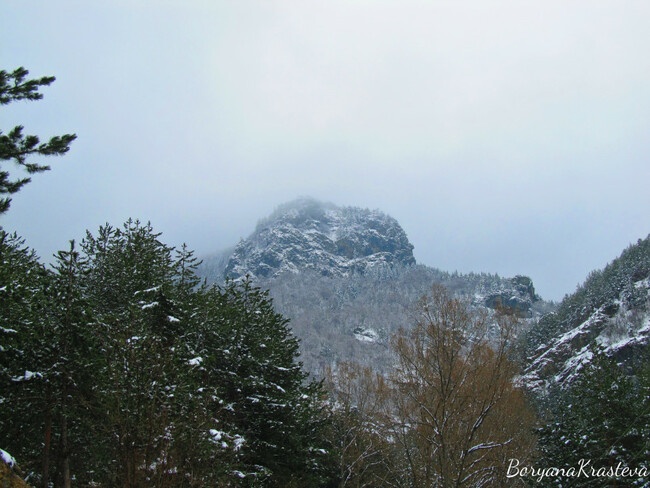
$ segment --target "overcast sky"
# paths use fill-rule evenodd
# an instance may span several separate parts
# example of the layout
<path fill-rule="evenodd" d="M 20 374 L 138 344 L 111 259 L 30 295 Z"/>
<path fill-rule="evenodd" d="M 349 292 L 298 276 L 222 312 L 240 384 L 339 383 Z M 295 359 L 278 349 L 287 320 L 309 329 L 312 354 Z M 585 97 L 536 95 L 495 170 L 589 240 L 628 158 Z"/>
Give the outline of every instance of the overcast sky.
<path fill-rule="evenodd" d="M 0 70 L 25 66 L 33 76 L 56 75 L 56 82 L 44 90 L 44 101 L 13 103 L 0 110 L 0 130 L 6 131 L 18 124 L 43 138 L 74 131 L 79 137 L 65 157 L 37 161 L 53 166 L 16 195 L 9 213 L 0 218 L 1 225 L 24 236 L 44 259 L 105 222 L 119 225 L 129 217 L 149 220 L 171 246 L 186 242 L 203 255 L 230 246 L 253 231 L 256 222 L 280 204 L 304 195 L 339 204 L 381 209 L 399 220 L 413 244 L 418 262 L 451 271 L 530 275 L 543 298 L 559 300 L 584 280 L 588 272 L 616 258 L 627 245 L 650 233 L 650 2 L 617 0 L 291 1 L 22 1 L 6 0 L 0 8 Z"/>

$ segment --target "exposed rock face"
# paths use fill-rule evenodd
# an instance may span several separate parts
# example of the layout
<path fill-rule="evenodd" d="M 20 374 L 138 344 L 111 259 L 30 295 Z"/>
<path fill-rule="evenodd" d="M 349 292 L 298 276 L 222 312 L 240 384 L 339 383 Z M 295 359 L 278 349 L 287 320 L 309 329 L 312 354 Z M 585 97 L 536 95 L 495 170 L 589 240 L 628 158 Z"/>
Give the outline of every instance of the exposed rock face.
<path fill-rule="evenodd" d="M 268 279 L 285 272 L 298 272 L 302 270 L 313 270 L 324 276 L 344 276 L 354 273 L 361 273 L 378 265 L 414 265 L 413 248 L 404 231 L 396 220 L 378 211 L 349 207 L 338 207 L 332 204 L 325 204 L 312 199 L 303 198 L 282 206 L 268 218 L 259 223 L 254 233 L 236 246 L 225 267 L 225 275 L 235 279 L 248 275 L 255 279 Z"/>
<path fill-rule="evenodd" d="M 510 280 L 513 284 L 519 293 L 528 297 L 532 301 L 538 301 L 540 298 L 535 294 L 535 290 L 531 278 L 524 276 L 518 275 Z"/>
<path fill-rule="evenodd" d="M 492 309 L 503 309 L 510 310 L 522 317 L 532 317 L 531 307 L 534 303 L 540 300 L 540 297 L 535 294 L 533 283 L 529 277 L 523 276 L 516 276 L 509 280 L 511 287 L 505 290 L 501 290 L 486 297 L 484 301 L 485 306 Z"/>

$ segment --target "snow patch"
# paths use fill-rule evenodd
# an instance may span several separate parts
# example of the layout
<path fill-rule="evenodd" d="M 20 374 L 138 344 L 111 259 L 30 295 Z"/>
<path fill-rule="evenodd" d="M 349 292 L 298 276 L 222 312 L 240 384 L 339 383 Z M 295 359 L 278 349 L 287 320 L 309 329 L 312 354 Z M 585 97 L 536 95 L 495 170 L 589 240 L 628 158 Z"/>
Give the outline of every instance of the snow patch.
<path fill-rule="evenodd" d="M 16 464 L 16 460 L 8 453 L 2 449 L 0 449 L 0 459 L 6 464 L 13 468 Z"/>
<path fill-rule="evenodd" d="M 225 434 L 225 432 L 216 430 L 217 429 L 210 429 L 209 432 L 213 441 L 216 442 L 221 441 L 222 438 Z"/>
<path fill-rule="evenodd" d="M 34 378 L 42 378 L 43 376 L 40 372 L 25 371 L 24 375 L 15 377 L 10 381 L 17 382 L 28 381 Z"/>
<path fill-rule="evenodd" d="M 160 290 L 161 289 L 161 285 L 159 285 L 148 289 L 136 291 L 134 294 L 134 296 L 138 296 L 140 294 L 156 292 Z"/>
<path fill-rule="evenodd" d="M 188 361 L 188 364 L 191 366 L 196 366 L 200 365 L 203 361 L 203 358 L 200 356 L 197 357 L 192 359 Z"/>
<path fill-rule="evenodd" d="M 238 451 L 242 448 L 245 443 L 245 438 L 239 435 L 235 435 L 233 439 L 234 447 L 234 451 Z"/>
<path fill-rule="evenodd" d="M 353 332 L 355 338 L 361 342 L 372 343 L 376 342 L 379 338 L 379 334 L 374 329 L 358 327 Z"/>

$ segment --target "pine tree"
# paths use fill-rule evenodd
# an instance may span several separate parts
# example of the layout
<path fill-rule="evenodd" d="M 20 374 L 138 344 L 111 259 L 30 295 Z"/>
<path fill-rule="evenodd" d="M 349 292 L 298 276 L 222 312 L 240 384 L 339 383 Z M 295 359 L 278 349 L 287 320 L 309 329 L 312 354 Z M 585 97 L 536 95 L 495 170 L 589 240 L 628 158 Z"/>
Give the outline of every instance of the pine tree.
<path fill-rule="evenodd" d="M 582 371 L 574 384 L 557 398 L 549 413 L 550 422 L 540 430 L 539 442 L 541 457 L 538 463 L 539 467 L 579 467 L 581 462 L 588 462 L 588 471 L 616 469 L 618 465 L 632 468 L 650 467 L 648 455 L 650 451 L 647 434 L 647 427 L 650 422 L 650 410 L 648 406 L 648 388 L 642 373 L 637 381 L 627 375 L 615 361 L 600 351 L 595 354 L 592 360 Z M 559 476 L 545 479 L 543 486 L 593 487 L 600 486 L 647 486 L 648 479 L 618 477 L 569 477 Z"/>
<path fill-rule="evenodd" d="M 108 462 L 97 466 L 98 478 L 112 484 L 131 487 L 153 482 L 170 483 L 168 472 L 171 468 L 170 436 L 174 426 L 174 405 L 179 376 L 177 355 L 178 331 L 177 305 L 174 300 L 174 267 L 171 248 L 160 242 L 158 234 L 153 232 L 151 225 L 129 219 L 120 230 L 107 225 L 102 227 L 96 237 L 88 232 L 82 246 L 90 267 L 88 275 L 88 293 L 97 314 L 97 333 L 102 346 L 102 369 L 99 373 L 99 393 L 103 417 L 101 424 L 105 451 L 101 457 Z"/>
<path fill-rule="evenodd" d="M 0 439 L 11 452 L 19 455 L 32 480 L 40 486 L 68 487 L 73 484 L 126 487 L 243 486 L 324 486 L 330 475 L 328 445 L 323 435 L 329 421 L 320 383 L 309 382 L 297 361 L 298 343 L 288 329 L 287 320 L 275 312 L 267 293 L 245 283 L 216 288 L 201 284 L 195 274 L 196 260 L 185 245 L 178 251 L 162 243 L 150 225 L 130 220 L 121 229 L 103 225 L 96 235 L 88 233 L 78 252 L 73 242 L 68 250 L 59 252 L 53 272 L 48 272 L 18 238 L 0 234 L 0 277 L 6 285 L 0 286 L 2 348 L 0 354 L 3 411 L 0 417 Z"/>
<path fill-rule="evenodd" d="M 65 154 L 69 149 L 71 144 L 77 137 L 73 134 L 52 137 L 47 143 L 41 143 L 38 136 L 22 134 L 24 127 L 19 125 L 15 127 L 6 134 L 0 131 L 0 162 L 12 161 L 28 173 L 32 174 L 49 170 L 49 166 L 28 161 L 28 157 L 33 155 L 48 156 Z M 39 92 L 40 87 L 50 85 L 56 78 L 52 76 L 35 79 L 27 79 L 28 72 L 25 68 L 21 67 L 11 72 L 0 70 L 0 105 L 5 105 L 15 101 L 26 100 L 32 101 L 42 99 L 43 95 Z M 0 170 L 0 195 L 10 195 L 17 192 L 30 181 L 29 177 L 11 179 L 9 171 Z M 11 198 L 3 196 L 0 200 L 0 214 L 4 213 L 9 209 Z"/>
<path fill-rule="evenodd" d="M 0 446 L 19 458 L 25 472 L 37 475 L 49 469 L 49 463 L 41 464 L 39 460 L 47 458 L 48 448 L 45 453 L 42 446 L 50 446 L 53 427 L 47 421 L 52 402 L 52 392 L 56 378 L 55 364 L 58 354 L 55 335 L 50 326 L 51 311 L 54 303 L 49 293 L 52 277 L 39 262 L 35 253 L 26 246 L 23 240 L 0 229 L 0 409 Z"/>
<path fill-rule="evenodd" d="M 255 480 L 264 480 L 264 486 L 316 486 L 326 477 L 328 455 L 323 435 L 327 420 L 322 401 L 323 392 L 320 383 L 305 383 L 306 375 L 297 361 L 298 341 L 290 332 L 287 320 L 275 312 L 268 293 L 254 287 L 247 280 L 242 283 L 229 282 L 225 287 L 209 291 L 211 313 L 203 318 L 196 347 L 204 377 L 218 379 L 218 385 L 224 406 L 220 411 L 221 422 L 240 438 L 243 448 L 239 458 L 241 474 L 249 485 Z"/>
<path fill-rule="evenodd" d="M 52 311 L 50 322 L 55 339 L 58 355 L 55 367 L 57 380 L 52 391 L 53 401 L 52 408 L 48 413 L 47 422 L 52 422 L 52 416 L 57 417 L 54 421 L 60 430 L 58 444 L 50 446 L 55 456 L 54 463 L 58 477 L 57 481 L 65 488 L 71 486 L 73 473 L 77 473 L 77 482 L 85 480 L 83 466 L 96 439 L 89 416 L 92 403 L 95 399 L 94 387 L 99 366 L 99 346 L 94 326 L 94 315 L 86 295 L 86 276 L 88 272 L 87 262 L 77 250 L 73 239 L 68 251 L 59 251 L 56 256 L 51 291 L 55 305 Z M 42 483 L 46 486 L 47 478 L 44 470 Z"/>
<path fill-rule="evenodd" d="M 21 241 L 4 235 L 2 248 L 3 260 L 2 269 L 11 268 L 12 276 L 2 273 L 8 284 L 3 288 L 8 293 L 2 296 L 5 323 L 10 324 L 16 329 L 3 328 L 3 332 L 14 329 L 1 358 L 6 396 L 3 402 L 2 434 L 8 441 L 13 452 L 20 456 L 22 466 L 42 486 L 47 487 L 52 480 L 56 486 L 71 486 L 71 461 L 84 459 L 88 445 L 85 441 L 92 430 L 75 419 L 83 419 L 87 410 L 85 403 L 90 391 L 93 351 L 91 330 L 87 327 L 89 312 L 83 296 L 82 277 L 84 265 L 71 243 L 71 250 L 59 252 L 54 272 L 46 272 L 27 248 L 21 247 Z"/>

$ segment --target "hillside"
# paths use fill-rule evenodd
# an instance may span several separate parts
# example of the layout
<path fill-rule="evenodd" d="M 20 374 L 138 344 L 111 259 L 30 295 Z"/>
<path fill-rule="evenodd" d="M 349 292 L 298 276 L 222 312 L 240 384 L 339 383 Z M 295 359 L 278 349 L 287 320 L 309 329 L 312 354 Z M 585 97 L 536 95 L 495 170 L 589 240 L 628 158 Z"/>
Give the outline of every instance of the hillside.
<path fill-rule="evenodd" d="M 409 328 L 413 323 L 413 311 L 419 299 L 430 291 L 433 284 L 442 284 L 477 307 L 490 311 L 498 307 L 507 307 L 526 319 L 538 317 L 553 307 L 536 295 L 532 279 L 522 276 L 504 278 L 491 274 L 469 274 L 449 273 L 415 263 L 412 245 L 398 222 L 380 211 L 338 206 L 303 198 L 282 206 L 258 224 L 254 232 L 232 249 L 206 258 L 200 271 L 209 281 L 220 282 L 227 276 L 238 280 L 247 275 L 258 285 L 270 290 L 276 309 L 291 320 L 292 331 L 301 339 L 301 360 L 309 371 L 317 373 L 337 362 L 353 359 L 381 370 L 390 368 L 392 364 L 388 346 L 391 336 L 400 328 Z"/>
<path fill-rule="evenodd" d="M 535 328 L 529 333 L 527 347 L 527 365 L 522 379 L 530 388 L 543 392 L 553 385 L 566 386 L 593 356 L 595 349 L 601 349 L 631 370 L 640 360 L 650 341 L 650 235 L 627 248 L 621 255 L 601 270 L 592 272 L 583 285 L 561 302 L 556 311 L 543 317 Z"/>

